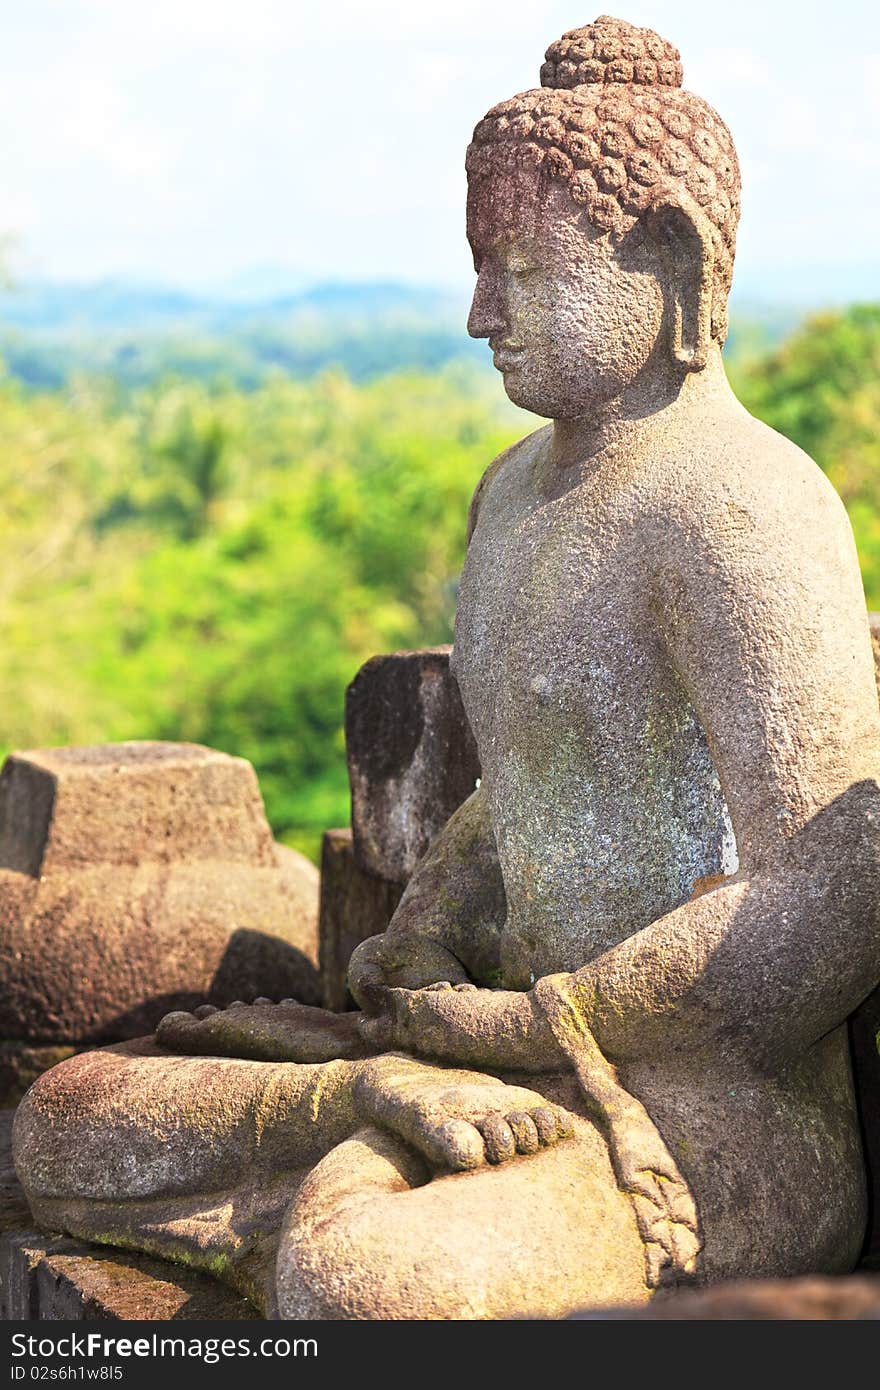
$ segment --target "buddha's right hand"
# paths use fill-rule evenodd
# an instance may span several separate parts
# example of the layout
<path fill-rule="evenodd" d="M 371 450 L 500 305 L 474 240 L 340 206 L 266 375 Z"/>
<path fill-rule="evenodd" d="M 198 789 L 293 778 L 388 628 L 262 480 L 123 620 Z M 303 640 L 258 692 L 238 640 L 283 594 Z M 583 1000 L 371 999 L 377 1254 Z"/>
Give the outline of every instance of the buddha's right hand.
<path fill-rule="evenodd" d="M 413 1146 L 438 1171 L 462 1171 L 504 1162 L 520 1154 L 532 1154 L 573 1134 L 572 1117 L 536 1092 L 473 1072 L 438 1067 L 393 1053 L 366 1061 L 359 1071 L 354 1094 L 356 1107 L 364 1121 L 388 1129 Z"/>
<path fill-rule="evenodd" d="M 171 1052 L 188 1055 L 209 1055 L 281 1062 L 317 1063 L 363 1057 L 370 1051 L 360 1034 L 358 1023 L 362 1016 L 357 1013 L 333 1013 L 288 999 L 277 1003 L 262 997 L 250 1005 L 238 1000 L 222 1010 L 206 1004 L 191 1013 L 180 1011 L 168 1014 L 160 1021 L 156 1033 L 156 1042 Z"/>

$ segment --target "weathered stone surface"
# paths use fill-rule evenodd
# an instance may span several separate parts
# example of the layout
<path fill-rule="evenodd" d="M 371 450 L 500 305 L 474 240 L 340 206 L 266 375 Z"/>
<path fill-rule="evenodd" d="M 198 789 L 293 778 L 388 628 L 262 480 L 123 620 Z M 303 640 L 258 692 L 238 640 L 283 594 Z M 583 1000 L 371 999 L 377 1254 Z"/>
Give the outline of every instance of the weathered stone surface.
<path fill-rule="evenodd" d="M 53 1044 L 42 1046 L 11 1041 L 0 1041 L 0 1107 L 11 1106 L 18 1102 L 35 1079 L 45 1071 L 72 1055 L 77 1050 L 73 1045 Z"/>
<path fill-rule="evenodd" d="M 501 1316 L 520 1298 L 556 1229 L 573 1229 L 543 1268 L 534 1310 L 550 1317 L 567 1311 L 585 1258 L 597 1270 L 609 1298 L 620 1300 L 641 1277 L 643 1253 L 631 1204 L 612 1179 L 606 1147 L 569 1078 L 521 1078 L 519 1083 L 391 1056 L 313 1066 L 175 1055 L 143 1039 L 72 1058 L 41 1078 L 17 1111 L 15 1149 L 36 1218 L 49 1230 L 61 1226 L 81 1238 L 136 1245 L 146 1224 L 170 1255 L 249 1289 L 268 1313 L 276 1293 L 281 1316 Z M 485 1242 L 502 1242 L 511 1256 L 496 1277 L 475 1289 L 467 1277 L 476 1225 Z M 283 1018 L 285 1005 L 252 1005 L 255 1032 L 262 1017 Z M 452 1239 L 449 1257 L 427 1280 L 420 1273 L 427 1257 L 434 1261 Z M 277 1260 L 274 1242 L 286 1212 L 291 1226 Z M 596 1220 L 595 1228 L 575 1220 L 586 1197 Z M 399 1191 L 410 1196 L 404 1221 L 395 1216 Z M 397 1285 L 401 1265 L 411 1270 L 403 1299 Z M 519 1152 L 537 1167 L 531 1179 L 524 1163 L 510 1162 Z M 448 1230 L 442 1218 L 447 1197 L 454 1199 Z M 129 1202 L 117 1199 L 121 1186 L 136 1189 Z M 491 1144 L 494 1162 L 486 1167 L 483 1143 Z M 175 1100 L 174 1126 L 169 1128 L 169 1098 Z M 485 1141 L 476 1128 L 491 1117 Z M 584 1177 L 572 1183 L 572 1167 Z"/>
<path fill-rule="evenodd" d="M 522 93 L 481 120 L 469 156 L 468 230 L 478 276 L 468 329 L 489 342 L 510 398 L 551 421 L 491 464 L 473 501 L 456 624 L 454 672 L 481 757 L 481 785 L 450 816 L 414 869 L 388 930 L 354 950 L 348 980 L 364 1014 L 334 1015 L 269 1001 L 165 1018 L 157 1038 L 71 1058 L 37 1081 L 18 1111 L 15 1158 L 36 1217 L 45 1227 L 163 1251 L 216 1270 L 284 1318 L 555 1316 L 588 1305 L 647 1303 L 665 1287 L 851 1271 L 866 1230 L 865 1172 L 846 1036 L 846 1020 L 880 981 L 880 715 L 857 557 L 845 511 L 821 471 L 794 446 L 748 416 L 730 392 L 721 357 L 740 186 L 735 154 L 723 121 L 699 98 L 681 89 L 677 53 L 657 35 L 606 17 L 553 46 L 541 90 Z M 365 781 L 400 792 L 427 727 L 421 674 L 414 697 L 369 716 L 381 753 Z M 397 877 L 414 846 L 400 832 Z"/>
<path fill-rule="evenodd" d="M 589 1309 L 569 1315 L 576 1320 L 880 1320 L 880 1276 L 855 1275 L 841 1278 L 809 1277 L 787 1280 L 740 1281 L 703 1290 L 681 1292 L 657 1298 L 648 1305 L 628 1308 Z"/>
<path fill-rule="evenodd" d="M 336 1011 L 352 1008 L 353 1002 L 347 988 L 348 964 L 353 950 L 365 939 L 385 931 L 403 891 L 401 886 L 366 873 L 355 860 L 351 830 L 339 829 L 325 832 L 322 845 L 319 923 L 319 961 L 323 1008 Z"/>
<path fill-rule="evenodd" d="M 864 1251 L 867 1258 L 880 1262 L 880 990 L 875 990 L 854 1014 L 851 1020 L 850 1029 L 855 1087 L 861 1121 L 869 1190 L 869 1219 Z"/>
<path fill-rule="evenodd" d="M 259 996 L 269 989 L 317 1003 L 317 873 L 302 856 L 273 843 L 253 769 L 246 761 L 194 745 L 132 743 L 80 749 L 45 750 L 11 755 L 0 778 L 0 1038 L 37 1043 L 64 1043 L 135 1036 L 149 1031 L 170 1007 Z"/>
<path fill-rule="evenodd" d="M 18 1234 L 9 1232 L 0 1237 L 0 1320 L 135 1320 L 254 1319 L 261 1316 L 251 1302 L 208 1277 L 143 1255 L 102 1250 L 70 1239 L 46 1237 L 35 1232 Z"/>
<path fill-rule="evenodd" d="M 869 1191 L 869 1220 L 864 1255 L 880 1268 L 880 987 L 872 992 L 856 1011 L 851 1019 L 850 1030 L 855 1085 L 864 1141 Z M 878 688 L 880 693 L 880 613 L 869 613 L 869 622 Z"/>
<path fill-rule="evenodd" d="M 479 774 L 479 759 L 449 664 L 451 647 L 439 647 L 376 657 L 365 664 L 347 689 L 345 722 L 355 857 L 363 870 L 378 877 L 405 885 L 430 842 L 455 810 L 472 793 Z"/>

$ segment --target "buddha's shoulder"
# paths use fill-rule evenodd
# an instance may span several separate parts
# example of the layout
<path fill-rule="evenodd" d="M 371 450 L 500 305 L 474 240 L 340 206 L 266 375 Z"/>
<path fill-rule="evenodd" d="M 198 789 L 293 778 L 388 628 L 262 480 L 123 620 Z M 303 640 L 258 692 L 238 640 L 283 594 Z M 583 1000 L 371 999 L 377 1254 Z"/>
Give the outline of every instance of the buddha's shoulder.
<path fill-rule="evenodd" d="M 818 529 L 849 529 L 845 508 L 831 483 L 816 462 L 797 445 L 742 409 L 726 428 L 708 432 L 688 449 L 686 458 L 674 469 L 675 480 L 669 499 L 689 529 L 734 537 L 785 535 L 791 540 L 799 533 L 805 540 Z"/>
<path fill-rule="evenodd" d="M 530 467 L 537 451 L 546 446 L 548 438 L 552 433 L 552 425 L 545 425 L 512 444 L 492 461 L 482 476 L 475 490 L 470 504 L 466 537 L 469 542 L 477 523 L 480 510 L 489 492 L 502 481 L 511 481 L 518 476 L 522 470 Z"/>

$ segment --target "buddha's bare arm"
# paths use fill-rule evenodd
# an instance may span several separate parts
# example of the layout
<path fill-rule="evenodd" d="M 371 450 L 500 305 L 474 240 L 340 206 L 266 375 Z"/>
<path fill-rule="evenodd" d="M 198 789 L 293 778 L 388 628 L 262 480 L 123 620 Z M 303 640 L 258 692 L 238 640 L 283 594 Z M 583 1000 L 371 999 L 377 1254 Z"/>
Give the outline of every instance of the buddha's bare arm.
<path fill-rule="evenodd" d="M 808 827 L 797 847 L 752 875 L 742 874 L 661 918 L 566 978 L 571 999 L 605 1055 L 615 1062 L 680 1054 L 695 1060 L 702 1050 L 766 1065 L 793 1057 L 845 1019 L 866 995 L 865 982 L 879 975 L 880 795 L 876 783 L 856 784 L 840 805 L 828 809 L 826 823 Z M 539 988 L 526 991 L 390 990 L 386 1044 L 461 1065 L 541 1071 L 557 1069 L 567 1059 L 539 1001 Z"/>
<path fill-rule="evenodd" d="M 568 994 L 605 1055 L 615 1061 L 721 1052 L 769 1067 L 799 1053 L 845 1019 L 880 975 L 880 728 L 862 595 L 851 541 L 832 513 L 827 541 L 815 534 L 804 539 L 811 557 L 740 552 L 696 557 L 686 574 L 664 574 L 659 618 L 672 660 L 706 729 L 736 831 L 740 870 L 714 890 L 688 901 L 573 974 Z M 387 1004 L 395 1045 L 476 1066 L 554 1068 L 560 1061 L 560 1048 L 536 993 L 482 992 L 478 996 L 455 991 L 393 992 Z"/>
<path fill-rule="evenodd" d="M 349 968 L 349 985 L 356 1000 L 368 1011 L 380 1007 L 382 991 L 390 987 L 414 990 L 442 981 L 457 984 L 478 981 L 485 984 L 497 979 L 499 968 L 499 945 L 506 909 L 504 890 L 485 793 L 479 787 L 450 819 L 416 869 L 386 932 L 361 944 L 353 953 Z"/>

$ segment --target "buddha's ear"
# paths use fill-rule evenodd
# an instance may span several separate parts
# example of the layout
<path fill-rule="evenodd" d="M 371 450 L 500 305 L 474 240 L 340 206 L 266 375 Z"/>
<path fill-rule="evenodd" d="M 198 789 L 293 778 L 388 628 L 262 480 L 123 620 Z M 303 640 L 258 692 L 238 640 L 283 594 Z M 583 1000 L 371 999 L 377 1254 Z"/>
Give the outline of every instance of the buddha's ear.
<path fill-rule="evenodd" d="M 710 350 L 714 272 L 714 253 L 712 233 L 708 220 L 694 201 L 677 188 L 659 193 L 654 204 L 642 218 L 646 228 L 660 249 L 667 266 L 667 293 L 671 296 L 670 311 L 671 351 L 676 361 L 690 370 L 697 371 L 705 367 Z"/>

